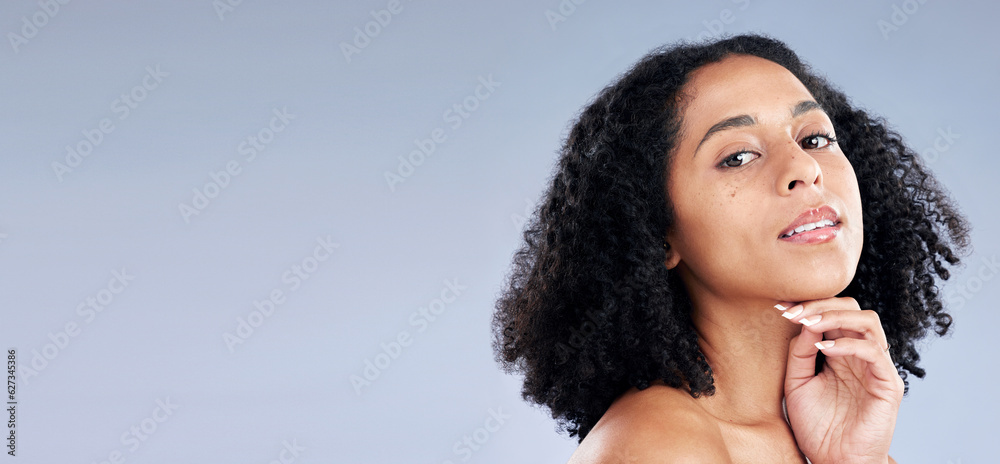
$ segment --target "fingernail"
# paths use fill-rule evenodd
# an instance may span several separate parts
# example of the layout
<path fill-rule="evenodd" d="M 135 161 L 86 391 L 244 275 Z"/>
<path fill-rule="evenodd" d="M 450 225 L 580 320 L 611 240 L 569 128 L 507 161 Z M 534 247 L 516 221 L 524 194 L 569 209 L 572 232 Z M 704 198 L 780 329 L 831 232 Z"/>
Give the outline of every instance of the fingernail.
<path fill-rule="evenodd" d="M 779 303 L 774 305 L 774 307 L 780 311 L 785 311 L 794 304 L 790 303 L 781 304 L 783 303 Z"/>
<path fill-rule="evenodd" d="M 798 310 L 794 311 L 787 311 L 782 314 L 782 316 L 790 320 L 797 316 L 802 312 L 804 308 L 800 306 L 799 305 Z"/>
<path fill-rule="evenodd" d="M 821 315 L 817 315 L 811 318 L 804 318 L 799 321 L 801 323 L 807 326 L 810 326 L 820 321 L 820 320 L 822 316 Z"/>
<path fill-rule="evenodd" d="M 824 341 L 815 343 L 816 347 L 821 350 L 832 347 L 834 346 L 835 342 L 834 340 L 828 340 Z"/>

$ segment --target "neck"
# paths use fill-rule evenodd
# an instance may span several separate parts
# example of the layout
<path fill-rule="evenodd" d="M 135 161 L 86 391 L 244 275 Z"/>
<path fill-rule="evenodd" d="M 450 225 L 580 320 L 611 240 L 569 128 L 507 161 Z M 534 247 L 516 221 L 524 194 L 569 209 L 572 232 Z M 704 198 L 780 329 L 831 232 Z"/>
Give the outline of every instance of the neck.
<path fill-rule="evenodd" d="M 734 424 L 755 425 L 764 423 L 785 422 L 782 404 L 787 359 L 790 340 L 800 332 L 801 326 L 786 319 L 772 306 L 778 301 L 769 299 L 737 300 L 723 299 L 707 292 L 692 292 L 692 320 L 699 339 L 699 345 L 712 369 L 717 393 L 711 396 L 703 396 L 702 406 L 716 418 Z"/>

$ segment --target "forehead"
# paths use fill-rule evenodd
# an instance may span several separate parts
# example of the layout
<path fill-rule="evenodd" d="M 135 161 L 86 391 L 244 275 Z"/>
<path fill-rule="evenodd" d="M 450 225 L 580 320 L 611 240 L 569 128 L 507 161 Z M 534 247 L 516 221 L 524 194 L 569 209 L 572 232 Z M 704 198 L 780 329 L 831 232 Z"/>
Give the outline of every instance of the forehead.
<path fill-rule="evenodd" d="M 685 125 L 692 126 L 701 123 L 713 124 L 702 119 L 714 119 L 742 114 L 756 115 L 773 107 L 781 107 L 786 114 L 788 105 L 804 100 L 813 100 L 812 96 L 802 83 L 789 71 L 775 62 L 754 56 L 740 55 L 732 55 L 718 62 L 707 64 L 692 72 L 689 80 L 682 89 L 683 115 Z"/>

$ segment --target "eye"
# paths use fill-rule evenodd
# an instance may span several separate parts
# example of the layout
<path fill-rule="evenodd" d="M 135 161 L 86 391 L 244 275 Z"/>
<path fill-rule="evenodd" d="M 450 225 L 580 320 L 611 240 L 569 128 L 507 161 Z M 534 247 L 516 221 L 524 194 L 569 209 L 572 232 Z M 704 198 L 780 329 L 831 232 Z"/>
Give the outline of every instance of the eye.
<path fill-rule="evenodd" d="M 828 133 L 814 133 L 802 139 L 801 144 L 804 149 L 821 149 L 826 148 L 837 142 L 833 135 Z"/>
<path fill-rule="evenodd" d="M 720 164 L 721 167 L 733 168 L 742 166 L 760 156 L 755 153 L 748 151 L 741 151 L 730 155 L 723 160 Z"/>

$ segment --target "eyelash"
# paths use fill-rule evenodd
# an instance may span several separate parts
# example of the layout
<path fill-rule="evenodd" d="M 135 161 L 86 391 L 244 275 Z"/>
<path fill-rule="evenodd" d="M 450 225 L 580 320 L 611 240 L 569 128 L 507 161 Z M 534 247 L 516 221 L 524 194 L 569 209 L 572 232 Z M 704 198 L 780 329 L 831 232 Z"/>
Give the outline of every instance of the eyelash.
<path fill-rule="evenodd" d="M 816 131 L 802 138 L 800 142 L 817 137 L 821 137 L 827 140 L 828 144 L 823 147 L 813 149 L 815 150 L 819 150 L 830 147 L 838 142 L 838 141 L 831 133 L 823 131 Z M 736 166 L 729 166 L 725 164 L 729 161 L 740 155 L 755 154 L 751 149 L 741 149 L 727 156 L 720 162 L 718 166 L 723 169 L 736 169 L 745 166 L 746 163 Z"/>

